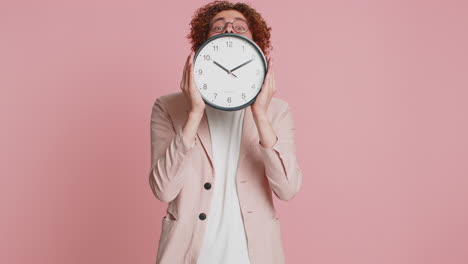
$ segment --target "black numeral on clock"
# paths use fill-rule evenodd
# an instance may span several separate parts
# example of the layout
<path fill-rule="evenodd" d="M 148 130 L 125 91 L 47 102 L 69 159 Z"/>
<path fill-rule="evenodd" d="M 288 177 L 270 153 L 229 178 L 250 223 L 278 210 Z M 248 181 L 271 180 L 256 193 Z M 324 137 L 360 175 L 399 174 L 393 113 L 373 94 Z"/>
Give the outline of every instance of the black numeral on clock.
<path fill-rule="evenodd" d="M 226 41 L 227 48 L 228 47 L 232 47 L 232 41 Z"/>
<path fill-rule="evenodd" d="M 228 103 L 231 103 L 231 97 L 228 97 L 227 100 Z"/>
<path fill-rule="evenodd" d="M 216 46 L 213 46 L 214 51 L 218 51 L 219 49 L 218 50 L 218 45 L 214 45 Z"/>
<path fill-rule="evenodd" d="M 198 71 L 199 75 L 202 75 L 203 73 L 202 69 L 199 69 Z"/>
<path fill-rule="evenodd" d="M 208 55 L 204 55 L 203 57 L 205 61 L 209 61 L 210 60 L 210 56 Z"/>
<path fill-rule="evenodd" d="M 246 94 L 244 93 L 242 93 L 242 99 L 245 99 L 246 98 Z"/>
<path fill-rule="evenodd" d="M 207 84 L 203 84 L 203 89 L 206 90 L 207 88 Z"/>

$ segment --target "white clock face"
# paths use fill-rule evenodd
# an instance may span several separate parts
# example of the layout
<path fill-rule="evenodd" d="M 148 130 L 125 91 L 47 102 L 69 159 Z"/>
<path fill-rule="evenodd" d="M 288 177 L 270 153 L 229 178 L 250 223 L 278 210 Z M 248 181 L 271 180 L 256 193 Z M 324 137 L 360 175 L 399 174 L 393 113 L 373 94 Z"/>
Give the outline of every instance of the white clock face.
<path fill-rule="evenodd" d="M 254 44 L 244 37 L 233 36 L 234 34 L 225 33 L 216 36 L 207 41 L 198 51 L 194 59 L 194 78 L 197 87 L 205 101 L 214 107 L 226 110 L 237 110 L 249 105 L 259 92 L 263 84 L 266 72 L 266 63 L 262 51 Z"/>

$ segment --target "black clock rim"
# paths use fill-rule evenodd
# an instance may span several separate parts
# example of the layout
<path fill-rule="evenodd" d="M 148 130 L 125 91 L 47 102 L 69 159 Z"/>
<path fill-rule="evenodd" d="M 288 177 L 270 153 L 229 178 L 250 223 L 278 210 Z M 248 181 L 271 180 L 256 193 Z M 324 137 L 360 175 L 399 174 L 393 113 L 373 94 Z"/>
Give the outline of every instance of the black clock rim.
<path fill-rule="evenodd" d="M 259 54 L 260 54 L 263 60 L 264 69 L 265 71 L 265 75 L 262 82 L 262 86 L 263 86 L 268 68 L 266 58 L 263 52 L 259 46 L 255 42 L 248 38 L 242 35 L 235 33 L 221 33 L 223 34 L 218 34 L 207 39 L 198 49 L 194 55 L 193 61 L 193 65 L 195 65 L 196 60 L 198 56 L 202 49 L 212 41 L 218 38 L 231 36 L 240 38 L 245 40 L 254 46 Z M 230 108 L 223 107 L 213 104 L 200 93 L 201 96 L 205 103 L 209 105 L 214 108 L 226 111 L 235 111 L 240 110 L 250 105 L 254 102 L 261 91 L 262 87 L 261 86 L 258 92 L 249 102 L 244 104 L 237 107 L 228 107 Z"/>

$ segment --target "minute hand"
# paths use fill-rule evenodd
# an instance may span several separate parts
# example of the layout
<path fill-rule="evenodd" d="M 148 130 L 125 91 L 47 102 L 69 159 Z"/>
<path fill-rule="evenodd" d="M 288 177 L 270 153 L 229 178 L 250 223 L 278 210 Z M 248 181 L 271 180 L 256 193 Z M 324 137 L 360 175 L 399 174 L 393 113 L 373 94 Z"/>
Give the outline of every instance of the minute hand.
<path fill-rule="evenodd" d="M 242 64 L 230 70 L 230 72 L 232 72 L 236 70 L 249 63 L 254 59 L 250 59 L 249 61 L 245 62 Z"/>

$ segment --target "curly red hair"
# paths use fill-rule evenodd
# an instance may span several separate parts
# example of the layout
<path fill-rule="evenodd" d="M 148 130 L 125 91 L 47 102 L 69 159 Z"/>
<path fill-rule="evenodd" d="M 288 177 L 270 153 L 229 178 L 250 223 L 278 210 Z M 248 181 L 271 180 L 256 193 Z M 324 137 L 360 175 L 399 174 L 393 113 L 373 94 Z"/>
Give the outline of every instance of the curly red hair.
<path fill-rule="evenodd" d="M 273 47 L 270 41 L 270 35 L 271 27 L 269 27 L 261 16 L 255 9 L 244 3 L 233 3 L 226 1 L 214 1 L 199 8 L 192 17 L 191 24 L 191 30 L 187 37 L 190 41 L 193 51 L 197 51 L 200 46 L 206 41 L 209 31 L 208 27 L 210 22 L 215 15 L 221 11 L 226 10 L 235 10 L 243 14 L 243 15 L 247 20 L 249 24 L 249 30 L 251 31 L 253 40 L 261 49 L 266 57 Z"/>

